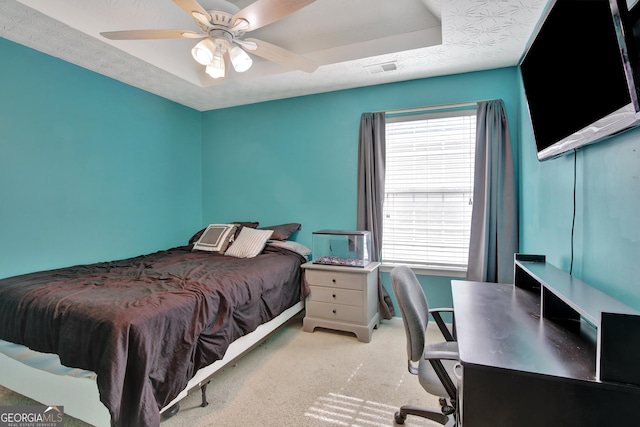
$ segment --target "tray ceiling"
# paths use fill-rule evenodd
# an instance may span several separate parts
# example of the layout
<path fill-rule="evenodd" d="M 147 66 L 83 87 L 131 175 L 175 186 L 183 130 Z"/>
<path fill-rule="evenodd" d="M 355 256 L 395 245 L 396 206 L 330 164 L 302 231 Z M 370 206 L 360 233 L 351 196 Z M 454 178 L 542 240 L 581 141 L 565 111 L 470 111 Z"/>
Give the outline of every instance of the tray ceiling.
<path fill-rule="evenodd" d="M 106 40 L 99 32 L 140 29 L 173 29 L 198 30 L 193 20 L 171 0 L 133 0 L 125 2 L 116 0 L 0 0 L 0 36 L 201 111 L 330 91 L 443 75 L 483 70 L 516 65 L 548 0 L 319 0 L 279 21 L 251 32 L 246 36 L 260 39 L 292 51 L 319 63 L 319 68 L 313 73 L 298 71 L 253 56 L 254 65 L 245 73 L 230 72 L 224 80 L 216 80 L 205 74 L 202 66 L 193 60 L 190 50 L 198 41 L 192 39 L 121 41 Z M 254 0 L 238 0 L 226 2 L 219 0 L 201 0 L 201 4 L 207 9 L 223 6 L 243 8 Z"/>

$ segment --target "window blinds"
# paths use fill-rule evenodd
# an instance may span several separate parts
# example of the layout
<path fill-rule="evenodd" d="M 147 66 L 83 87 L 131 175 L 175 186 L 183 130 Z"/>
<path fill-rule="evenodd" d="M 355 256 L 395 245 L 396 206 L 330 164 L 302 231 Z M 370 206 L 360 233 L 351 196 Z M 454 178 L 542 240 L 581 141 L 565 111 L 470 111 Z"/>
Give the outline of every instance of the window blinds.
<path fill-rule="evenodd" d="M 405 263 L 437 268 L 466 269 L 468 252 L 472 205 L 476 115 L 475 109 L 444 113 L 388 118 L 386 125 L 386 167 L 382 256 L 385 263 Z"/>

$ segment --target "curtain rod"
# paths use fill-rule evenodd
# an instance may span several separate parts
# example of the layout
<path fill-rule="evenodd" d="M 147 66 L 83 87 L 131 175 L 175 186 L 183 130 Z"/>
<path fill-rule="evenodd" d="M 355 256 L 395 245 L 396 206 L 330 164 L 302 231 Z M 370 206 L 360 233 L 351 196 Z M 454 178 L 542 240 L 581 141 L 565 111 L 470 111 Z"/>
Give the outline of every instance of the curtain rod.
<path fill-rule="evenodd" d="M 404 109 L 388 110 L 377 111 L 382 112 L 386 114 L 394 114 L 416 112 L 422 111 L 437 110 L 452 108 L 456 108 L 476 106 L 480 102 L 485 102 L 490 100 L 479 100 L 475 101 L 458 103 L 443 104 L 439 105 L 418 107 L 408 108 Z"/>

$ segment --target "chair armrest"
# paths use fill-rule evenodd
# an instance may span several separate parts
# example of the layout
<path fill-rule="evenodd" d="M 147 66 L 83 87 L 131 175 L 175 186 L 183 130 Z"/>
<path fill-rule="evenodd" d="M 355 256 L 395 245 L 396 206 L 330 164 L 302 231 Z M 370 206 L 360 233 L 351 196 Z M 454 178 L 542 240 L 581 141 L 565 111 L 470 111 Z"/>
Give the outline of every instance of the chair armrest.
<path fill-rule="evenodd" d="M 435 308 L 429 309 L 429 312 L 452 312 L 455 310 L 452 308 L 447 307 L 444 307 L 440 308 Z"/>
<path fill-rule="evenodd" d="M 427 345 L 423 356 L 431 365 L 450 398 L 455 401 L 457 394 L 457 389 L 450 374 L 444 366 L 442 362 L 444 360 L 452 360 L 459 361 L 458 342 L 441 342 Z"/>
<path fill-rule="evenodd" d="M 440 331 L 444 337 L 446 341 L 456 341 L 455 332 L 455 319 L 454 312 L 453 308 L 436 308 L 432 309 L 429 309 L 429 312 L 433 317 Z M 453 333 L 449 330 L 444 321 L 441 314 L 445 312 L 451 313 L 453 321 Z"/>
<path fill-rule="evenodd" d="M 425 360 L 459 360 L 458 342 L 439 342 L 426 345 L 425 350 L 423 356 Z"/>

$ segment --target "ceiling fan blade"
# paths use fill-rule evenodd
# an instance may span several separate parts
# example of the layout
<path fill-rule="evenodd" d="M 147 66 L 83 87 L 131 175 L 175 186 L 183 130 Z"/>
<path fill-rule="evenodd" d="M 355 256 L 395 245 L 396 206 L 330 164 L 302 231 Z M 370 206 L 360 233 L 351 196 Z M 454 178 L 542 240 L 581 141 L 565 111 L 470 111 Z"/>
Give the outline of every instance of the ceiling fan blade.
<path fill-rule="evenodd" d="M 198 19 L 194 13 L 199 14 L 205 17 L 207 21 L 211 21 L 211 17 L 209 13 L 195 0 L 173 0 L 177 5 L 191 16 Z"/>
<path fill-rule="evenodd" d="M 318 64 L 304 57 L 287 50 L 266 42 L 256 39 L 250 38 L 245 40 L 246 42 L 255 43 L 257 47 L 253 50 L 248 49 L 248 51 L 267 60 L 303 71 L 311 73 L 318 68 Z"/>
<path fill-rule="evenodd" d="M 131 30 L 127 31 L 123 31 L 103 32 L 99 33 L 106 38 L 112 40 L 134 40 L 157 39 L 191 38 L 202 38 L 208 36 L 205 34 L 198 33 L 188 30 Z"/>
<path fill-rule="evenodd" d="M 242 9 L 233 16 L 231 22 L 236 23 L 237 20 L 247 20 L 248 26 L 242 26 L 242 31 L 251 31 L 272 23 L 289 15 L 307 6 L 316 0 L 256 0 L 255 2 Z"/>

